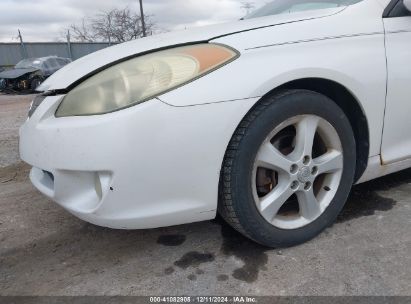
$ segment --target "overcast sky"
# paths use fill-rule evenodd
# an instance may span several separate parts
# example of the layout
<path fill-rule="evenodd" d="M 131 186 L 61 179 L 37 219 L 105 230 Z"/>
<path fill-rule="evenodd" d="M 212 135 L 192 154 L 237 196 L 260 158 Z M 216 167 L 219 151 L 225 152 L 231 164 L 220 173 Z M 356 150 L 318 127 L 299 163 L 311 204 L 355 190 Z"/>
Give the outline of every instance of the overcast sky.
<path fill-rule="evenodd" d="M 138 11 L 138 0 L 0 0 L 0 42 L 16 41 L 17 30 L 20 29 L 25 41 L 54 41 L 61 39 L 64 28 L 73 23 L 78 23 L 83 17 L 92 16 L 100 11 L 109 10 L 115 8 L 123 8 L 127 6 L 131 9 Z M 238 19 L 244 15 L 245 11 L 242 7 L 243 0 L 144 0 L 145 14 L 152 15 L 159 28 L 165 30 L 171 30 L 188 28 Z M 269 0 L 247 0 L 254 3 L 257 8 Z"/>

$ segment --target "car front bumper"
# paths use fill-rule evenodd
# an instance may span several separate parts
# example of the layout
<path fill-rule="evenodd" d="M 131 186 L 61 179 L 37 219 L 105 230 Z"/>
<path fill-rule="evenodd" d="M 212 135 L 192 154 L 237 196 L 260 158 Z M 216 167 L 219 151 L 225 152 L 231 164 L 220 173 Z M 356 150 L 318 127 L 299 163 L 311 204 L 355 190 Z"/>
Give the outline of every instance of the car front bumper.
<path fill-rule="evenodd" d="M 107 227 L 123 229 L 140 229 L 160 227 L 207 220 L 215 217 L 217 207 L 219 175 L 225 151 L 229 141 L 238 124 L 255 102 L 255 98 L 188 107 L 175 107 L 157 99 L 120 111 L 104 115 L 77 117 L 56 118 L 54 114 L 64 95 L 47 97 L 20 129 L 20 153 L 23 160 L 34 167 L 29 175 L 33 185 L 40 191 L 77 217 L 94 224 Z"/>

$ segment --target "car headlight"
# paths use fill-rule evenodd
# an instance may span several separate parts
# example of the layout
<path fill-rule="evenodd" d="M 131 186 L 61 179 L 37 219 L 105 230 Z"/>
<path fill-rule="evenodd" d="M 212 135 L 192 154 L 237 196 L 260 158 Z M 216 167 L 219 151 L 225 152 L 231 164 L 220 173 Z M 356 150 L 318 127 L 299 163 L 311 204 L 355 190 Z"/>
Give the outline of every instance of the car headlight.
<path fill-rule="evenodd" d="M 98 73 L 85 80 L 69 92 L 64 98 L 56 112 L 56 117 L 78 116 L 103 114 L 108 113 L 129 107 L 143 102 L 188 83 L 236 59 L 239 55 L 236 51 L 228 47 L 216 44 L 197 44 L 189 46 L 178 47 L 140 56 L 121 62 Z"/>

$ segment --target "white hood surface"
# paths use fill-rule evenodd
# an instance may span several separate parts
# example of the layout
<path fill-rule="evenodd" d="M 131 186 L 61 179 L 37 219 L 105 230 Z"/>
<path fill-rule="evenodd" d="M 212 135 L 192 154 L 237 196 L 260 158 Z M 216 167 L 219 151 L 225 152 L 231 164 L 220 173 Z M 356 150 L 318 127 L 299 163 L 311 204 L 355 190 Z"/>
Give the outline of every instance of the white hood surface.
<path fill-rule="evenodd" d="M 79 80 L 96 71 L 122 59 L 138 55 L 138 54 L 167 47 L 190 43 L 211 41 L 222 36 L 233 35 L 237 33 L 267 27 L 290 23 L 321 18 L 337 14 L 345 9 L 345 7 L 336 8 L 277 15 L 260 18 L 244 20 L 223 24 L 204 27 L 181 31 L 172 32 L 135 40 L 110 47 L 88 55 L 77 60 L 58 71 L 45 81 L 38 89 L 38 91 L 48 91 L 63 90 L 68 88 Z"/>

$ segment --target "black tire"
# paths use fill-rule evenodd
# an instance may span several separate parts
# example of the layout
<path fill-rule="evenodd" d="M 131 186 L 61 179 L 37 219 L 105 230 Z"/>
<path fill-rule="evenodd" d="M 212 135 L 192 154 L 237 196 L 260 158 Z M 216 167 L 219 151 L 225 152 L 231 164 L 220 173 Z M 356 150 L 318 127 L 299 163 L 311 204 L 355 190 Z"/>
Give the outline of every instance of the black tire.
<path fill-rule="evenodd" d="M 356 144 L 353 132 L 348 119 L 339 106 L 327 97 L 315 92 L 304 90 L 290 90 L 280 92 L 264 98 L 247 114 L 236 130 L 228 146 L 222 167 L 220 180 L 219 195 L 219 213 L 232 227 L 247 237 L 265 246 L 277 248 L 294 246 L 305 242 L 317 236 L 325 229 L 333 224 L 345 204 L 353 184 L 356 162 Z M 339 135 L 343 150 L 342 152 L 344 160 L 341 181 L 333 200 L 321 216 L 311 223 L 298 229 L 288 230 L 280 229 L 272 225 L 261 216 L 254 202 L 252 187 L 250 182 L 255 158 L 261 144 L 274 128 L 291 117 L 312 114 L 323 118 L 333 126 Z"/>

